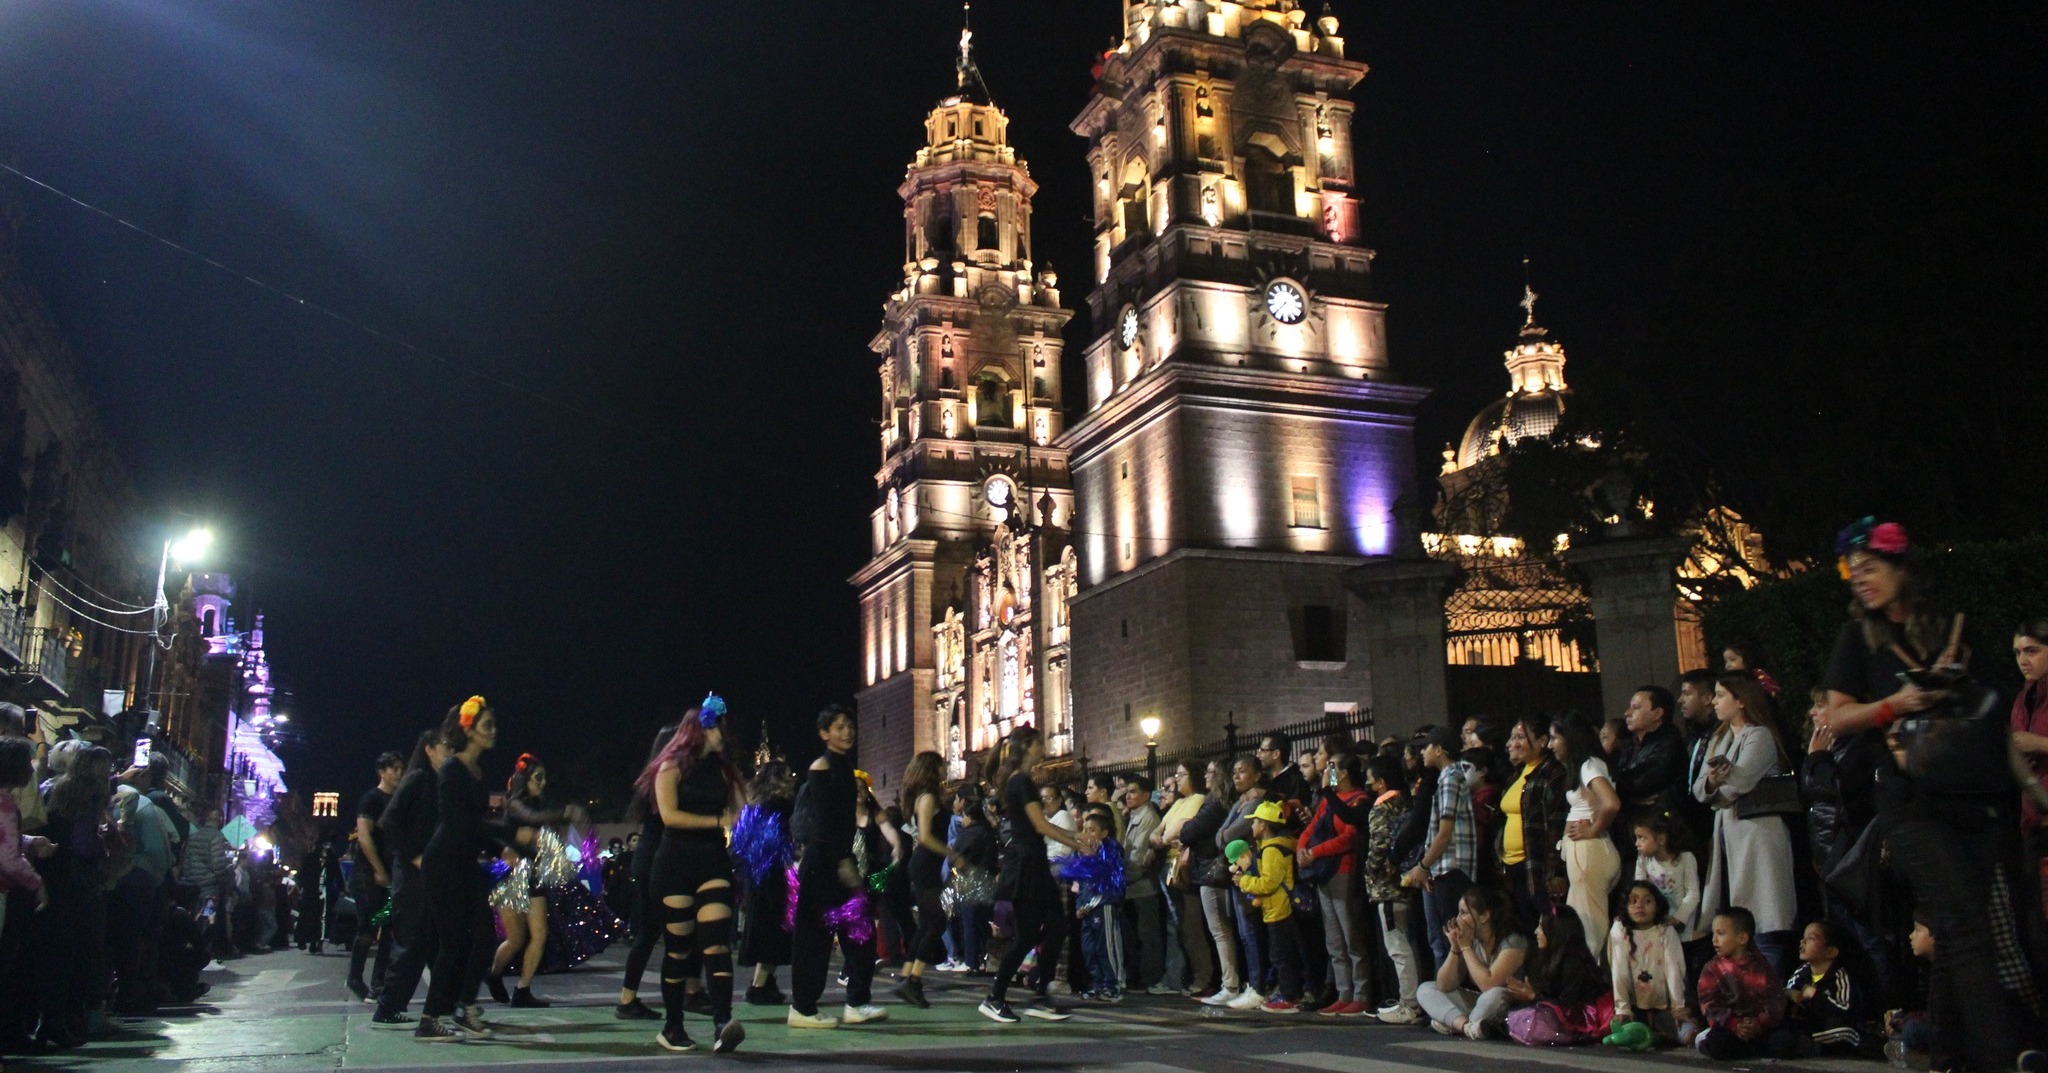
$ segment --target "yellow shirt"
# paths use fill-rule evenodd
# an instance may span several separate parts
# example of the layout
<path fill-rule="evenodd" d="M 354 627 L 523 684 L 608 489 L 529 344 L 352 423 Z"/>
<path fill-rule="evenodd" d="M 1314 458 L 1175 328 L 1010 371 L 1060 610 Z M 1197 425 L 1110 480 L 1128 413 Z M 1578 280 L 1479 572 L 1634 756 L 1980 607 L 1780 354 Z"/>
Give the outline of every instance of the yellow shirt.
<path fill-rule="evenodd" d="M 1531 762 L 1524 767 L 1500 798 L 1500 809 L 1505 818 L 1502 843 L 1502 866 L 1511 866 L 1523 863 L 1526 857 L 1522 817 L 1522 802 L 1526 776 L 1539 765 Z"/>

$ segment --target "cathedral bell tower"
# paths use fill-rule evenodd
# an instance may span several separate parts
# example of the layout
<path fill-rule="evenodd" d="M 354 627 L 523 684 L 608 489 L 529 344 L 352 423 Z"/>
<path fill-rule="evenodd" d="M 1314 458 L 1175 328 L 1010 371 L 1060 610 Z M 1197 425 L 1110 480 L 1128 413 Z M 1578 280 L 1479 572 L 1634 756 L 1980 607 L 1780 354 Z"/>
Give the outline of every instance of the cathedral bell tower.
<path fill-rule="evenodd" d="M 1078 747 L 1098 761 L 1144 756 L 1143 716 L 1161 719 L 1163 748 L 1186 748 L 1219 736 L 1227 718 L 1246 728 L 1297 722 L 1370 703 L 1358 612 L 1341 581 L 1344 570 L 1392 549 L 1394 504 L 1413 492 L 1413 410 L 1427 392 L 1393 382 L 1385 348 L 1385 306 L 1372 296 L 1372 251 L 1362 246 L 1349 98 L 1368 68 L 1348 55 L 1334 15 L 1311 16 L 1300 0 L 1122 0 L 1124 35 L 1100 60 L 1096 91 L 1071 128 L 1086 140 L 1095 240 L 1090 308 L 1099 333 L 1086 348 L 1086 413 L 1062 440 L 1073 461 L 1080 591 L 1072 607 Z"/>
<path fill-rule="evenodd" d="M 992 102 L 973 59 L 971 31 L 962 30 L 955 91 L 925 117 L 924 138 L 898 190 L 904 204 L 905 251 L 901 286 L 885 301 L 883 323 L 869 345 L 880 358 L 878 498 L 870 520 L 871 560 L 850 579 L 859 591 L 862 621 L 861 759 L 884 785 L 897 780 L 913 752 L 929 749 L 955 753 L 967 738 L 964 680 L 976 670 L 951 665 L 943 690 L 934 628 L 962 613 L 974 564 L 993 544 L 1068 523 L 1073 508 L 1065 451 L 1053 445 L 1063 430 L 1060 376 L 1063 327 L 1072 314 L 1061 307 L 1056 275 L 1032 260 L 1031 205 L 1037 186 L 1007 140 L 1007 116 Z M 1030 721 L 1044 677 L 1045 617 L 1020 615 L 1038 602 L 1045 563 L 1029 543 L 1003 573 L 1007 611 L 990 625 L 1006 638 L 1001 694 L 1013 720 Z M 998 670 L 984 666 L 993 697 Z"/>

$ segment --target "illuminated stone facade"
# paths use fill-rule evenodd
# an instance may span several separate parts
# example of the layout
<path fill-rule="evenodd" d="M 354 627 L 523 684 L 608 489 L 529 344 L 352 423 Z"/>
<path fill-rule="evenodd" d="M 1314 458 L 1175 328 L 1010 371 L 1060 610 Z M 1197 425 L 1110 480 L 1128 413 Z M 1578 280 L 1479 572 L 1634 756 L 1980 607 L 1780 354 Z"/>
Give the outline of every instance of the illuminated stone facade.
<path fill-rule="evenodd" d="M 886 301 L 883 323 L 869 346 L 880 358 L 878 497 L 870 519 L 871 559 L 851 580 L 859 590 L 862 621 L 861 763 L 885 787 L 895 785 L 912 753 L 927 749 L 960 755 L 1011 725 L 1066 718 L 1064 608 L 1042 615 L 1046 571 L 1061 568 L 1073 506 L 1065 450 L 1053 444 L 1064 430 L 1060 373 L 1063 328 L 1072 313 L 1061 307 L 1056 275 L 1033 266 L 1030 203 L 1038 187 L 1007 140 L 1007 116 L 988 99 L 963 32 L 958 93 L 935 106 L 925 120 L 925 139 L 898 190 L 904 202 L 905 250 L 902 286 Z"/>
<path fill-rule="evenodd" d="M 1370 702 L 1357 607 L 1342 585 L 1343 571 L 1391 548 L 1393 506 L 1412 489 L 1413 408 L 1427 392 L 1390 382 L 1382 305 L 1370 296 L 1371 251 L 1360 245 L 1348 95 L 1368 69 L 1346 56 L 1335 17 L 1314 18 L 1295 0 L 1242 3 L 1186 0 L 1125 4 L 1125 37 L 1103 60 L 1097 91 L 1072 126 L 1087 142 L 1096 234 L 1092 314 L 1101 334 L 1086 348 L 1086 414 L 1060 442 L 1072 456 L 1079 593 L 1072 606 L 1077 749 L 1098 762 L 1143 756 L 1142 717 L 1159 716 L 1168 752 L 1219 736 L 1227 718 L 1247 727 L 1295 721 Z"/>

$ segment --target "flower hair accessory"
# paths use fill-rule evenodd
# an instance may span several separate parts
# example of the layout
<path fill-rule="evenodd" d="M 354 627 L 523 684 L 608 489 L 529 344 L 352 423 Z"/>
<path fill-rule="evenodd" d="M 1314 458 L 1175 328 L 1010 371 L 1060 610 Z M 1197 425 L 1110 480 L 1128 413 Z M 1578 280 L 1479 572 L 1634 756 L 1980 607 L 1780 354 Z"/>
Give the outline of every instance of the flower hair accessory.
<path fill-rule="evenodd" d="M 698 721 L 705 730 L 716 729 L 728 711 L 726 702 L 715 693 L 709 693 L 699 707 Z"/>
<path fill-rule="evenodd" d="M 488 704 L 482 695 L 474 695 L 463 702 L 459 708 L 459 722 L 464 731 L 472 730 L 477 720 Z"/>
<path fill-rule="evenodd" d="M 1867 516 L 1841 530 L 1837 537 L 1838 571 L 1845 581 L 1849 578 L 1848 557 L 1857 552 L 1869 552 L 1895 563 L 1908 553 L 1911 545 L 1906 530 L 1896 522 L 1879 522 L 1872 516 Z"/>

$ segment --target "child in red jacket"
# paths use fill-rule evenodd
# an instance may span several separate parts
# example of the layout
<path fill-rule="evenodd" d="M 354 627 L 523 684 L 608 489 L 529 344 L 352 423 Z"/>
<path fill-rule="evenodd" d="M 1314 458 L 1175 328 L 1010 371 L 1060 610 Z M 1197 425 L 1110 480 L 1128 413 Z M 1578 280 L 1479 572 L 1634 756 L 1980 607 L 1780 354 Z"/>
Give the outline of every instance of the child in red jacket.
<path fill-rule="evenodd" d="M 1775 972 L 1754 945 L 1755 920 L 1748 909 L 1730 906 L 1716 914 L 1712 924 L 1711 940 L 1716 954 L 1703 969 L 1698 982 L 1698 1005 L 1708 1027 L 1695 1038 L 1694 1045 L 1700 1054 L 1715 1060 L 1733 1060 L 1762 1055 L 1765 1039 L 1782 1020 L 1786 998 Z"/>

